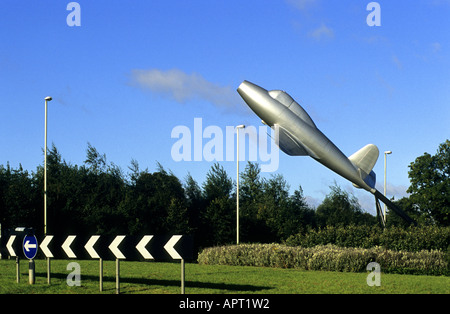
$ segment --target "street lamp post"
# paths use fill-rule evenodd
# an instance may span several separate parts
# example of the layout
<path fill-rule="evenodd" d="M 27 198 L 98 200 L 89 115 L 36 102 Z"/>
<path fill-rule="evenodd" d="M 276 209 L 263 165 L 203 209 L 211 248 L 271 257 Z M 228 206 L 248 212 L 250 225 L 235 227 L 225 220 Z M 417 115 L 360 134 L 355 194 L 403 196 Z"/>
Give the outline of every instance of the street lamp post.
<path fill-rule="evenodd" d="M 239 129 L 241 129 L 245 128 L 245 125 L 238 125 L 237 127 L 236 125 L 237 133 L 237 179 L 236 198 L 236 219 L 237 223 L 236 228 L 236 243 L 239 244 Z"/>
<path fill-rule="evenodd" d="M 52 97 L 48 96 L 46 97 L 45 98 L 45 129 L 44 158 L 44 234 L 46 237 L 47 233 L 47 111 L 48 113 L 47 107 L 48 109 L 47 103 L 52 100 Z M 47 283 L 49 284 L 51 283 L 50 274 L 50 258 L 47 258 Z"/>
<path fill-rule="evenodd" d="M 45 131 L 44 156 L 44 235 L 47 235 L 47 117 L 48 107 L 47 103 L 52 100 L 52 97 L 48 96 L 46 97 L 45 98 Z"/>
<path fill-rule="evenodd" d="M 392 151 L 385 151 L 384 154 L 384 195 L 386 198 L 386 176 L 387 178 L 386 172 L 387 156 L 388 154 L 392 154 Z M 383 215 L 384 223 L 386 223 L 386 204 L 384 204 Z"/>

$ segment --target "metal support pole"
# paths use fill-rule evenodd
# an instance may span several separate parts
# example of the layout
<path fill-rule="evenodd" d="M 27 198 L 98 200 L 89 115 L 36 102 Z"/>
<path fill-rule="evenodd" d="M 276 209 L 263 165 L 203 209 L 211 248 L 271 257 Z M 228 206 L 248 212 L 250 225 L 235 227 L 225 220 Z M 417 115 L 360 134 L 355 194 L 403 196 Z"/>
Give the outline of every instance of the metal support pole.
<path fill-rule="evenodd" d="M 16 282 L 19 283 L 20 281 L 20 258 L 18 257 L 16 257 Z"/>
<path fill-rule="evenodd" d="M 384 154 L 384 196 L 386 196 L 386 164 L 387 156 L 386 158 L 387 154 L 385 152 Z M 385 223 L 386 211 L 386 204 L 384 204 L 383 210 L 383 214 L 382 216 L 384 217 L 382 217 Z"/>
<path fill-rule="evenodd" d="M 185 263 L 184 259 L 181 259 L 181 294 L 185 294 Z"/>
<path fill-rule="evenodd" d="M 239 244 L 239 129 L 241 129 L 245 128 L 245 125 L 238 125 L 237 127 L 236 125 L 237 135 L 237 176 L 236 195 L 236 244 Z"/>
<path fill-rule="evenodd" d="M 47 282 L 50 286 L 51 282 L 51 277 L 50 273 L 51 263 L 50 258 L 47 258 Z"/>
<path fill-rule="evenodd" d="M 47 102 L 47 98 L 45 101 L 45 132 L 44 153 L 44 235 L 47 235 L 47 121 L 48 111 L 47 106 L 48 108 Z"/>
<path fill-rule="evenodd" d="M 45 127 L 44 156 L 44 236 L 48 235 L 47 234 L 47 128 L 48 106 L 48 101 L 52 101 L 52 97 L 48 96 L 46 97 L 45 98 Z M 47 258 L 47 282 L 50 286 L 51 281 L 50 276 L 50 258 Z"/>
<path fill-rule="evenodd" d="M 236 244 L 239 244 L 239 127 L 237 130 L 237 178 L 236 197 L 236 219 L 237 223 L 236 227 L 237 231 L 236 238 Z"/>
<path fill-rule="evenodd" d="M 35 263 L 33 259 L 30 259 L 29 262 L 29 284 L 32 285 L 35 283 Z"/>
<path fill-rule="evenodd" d="M 384 196 L 386 197 L 386 180 L 387 174 L 386 176 L 386 171 L 387 165 L 386 167 L 387 161 L 387 156 L 388 154 L 392 154 L 392 151 L 385 151 L 384 154 Z M 386 204 L 384 204 L 384 208 L 382 217 L 384 222 L 384 226 L 386 223 Z"/>
<path fill-rule="evenodd" d="M 52 97 L 48 96 L 46 97 L 45 98 L 45 131 L 44 152 L 44 236 L 48 235 L 47 234 L 47 128 L 48 108 L 48 101 L 52 101 Z"/>
<path fill-rule="evenodd" d="M 103 290 L 103 260 L 101 257 L 99 260 L 99 287 L 101 293 Z"/>
<path fill-rule="evenodd" d="M 118 259 L 116 259 L 116 294 L 120 294 L 120 260 Z"/>

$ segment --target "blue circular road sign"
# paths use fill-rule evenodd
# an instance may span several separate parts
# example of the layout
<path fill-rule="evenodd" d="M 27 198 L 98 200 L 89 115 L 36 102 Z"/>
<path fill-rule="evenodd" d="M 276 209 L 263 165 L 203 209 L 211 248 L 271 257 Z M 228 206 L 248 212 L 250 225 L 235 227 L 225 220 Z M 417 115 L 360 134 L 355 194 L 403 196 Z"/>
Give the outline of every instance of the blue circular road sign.
<path fill-rule="evenodd" d="M 27 259 L 32 259 L 36 256 L 38 249 L 38 245 L 37 238 L 33 235 L 28 235 L 24 237 L 23 242 L 23 250 L 25 257 L 29 258 Z"/>

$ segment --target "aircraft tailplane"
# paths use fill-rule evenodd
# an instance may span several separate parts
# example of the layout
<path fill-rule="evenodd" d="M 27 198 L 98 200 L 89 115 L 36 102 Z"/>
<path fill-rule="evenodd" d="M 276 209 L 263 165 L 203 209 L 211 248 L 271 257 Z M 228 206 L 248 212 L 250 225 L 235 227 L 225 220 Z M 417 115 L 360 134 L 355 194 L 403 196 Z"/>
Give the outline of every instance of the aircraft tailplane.
<path fill-rule="evenodd" d="M 372 188 L 376 187 L 375 186 L 376 180 L 376 175 L 372 170 L 377 161 L 379 155 L 379 151 L 377 147 L 373 144 L 368 144 L 356 152 L 348 158 L 352 163 L 358 170 L 360 176 L 363 181 Z"/>

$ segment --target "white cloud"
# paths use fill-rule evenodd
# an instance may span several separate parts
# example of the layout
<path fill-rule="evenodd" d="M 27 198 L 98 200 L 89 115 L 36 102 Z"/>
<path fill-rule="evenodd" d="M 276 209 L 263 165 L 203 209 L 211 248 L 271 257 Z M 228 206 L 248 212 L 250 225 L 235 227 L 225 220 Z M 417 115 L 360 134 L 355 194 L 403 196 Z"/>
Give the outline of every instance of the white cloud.
<path fill-rule="evenodd" d="M 147 70 L 139 69 L 131 70 L 131 82 L 136 85 L 144 89 L 149 90 L 154 93 L 175 99 L 177 102 L 184 103 L 194 100 L 202 100 L 207 101 L 218 107 L 227 108 L 234 108 L 242 106 L 236 92 L 229 86 L 221 86 L 207 80 L 201 75 L 196 73 L 188 74 L 178 69 L 173 69 L 165 71 L 157 69 L 151 69 Z"/>
<path fill-rule="evenodd" d="M 324 201 L 320 199 L 315 197 L 310 196 L 306 195 L 308 196 L 305 196 L 305 200 L 308 205 L 312 208 L 316 209 L 316 208 Z"/>
<path fill-rule="evenodd" d="M 334 36 L 334 31 L 330 28 L 328 27 L 323 23 L 322 22 L 321 26 L 314 30 L 309 33 L 308 35 L 313 38 L 319 41 L 320 40 L 326 38 L 333 38 Z"/>
<path fill-rule="evenodd" d="M 437 6 L 446 5 L 450 5 L 450 0 L 434 0 L 430 3 L 432 3 L 432 5 Z"/>
<path fill-rule="evenodd" d="M 376 74 L 376 78 L 379 83 L 386 91 L 389 97 L 393 97 L 392 96 L 395 91 L 395 88 L 382 76 L 377 71 Z"/>
<path fill-rule="evenodd" d="M 286 0 L 287 3 L 302 11 L 310 7 L 314 4 L 317 3 L 317 0 Z"/>
<path fill-rule="evenodd" d="M 403 69 L 403 65 L 399 58 L 395 55 L 392 56 L 392 61 L 396 66 L 399 70 L 402 70 Z"/>
<path fill-rule="evenodd" d="M 404 185 L 395 185 L 388 183 L 387 182 L 386 191 L 386 195 L 390 200 L 393 196 L 395 200 L 398 200 L 404 197 L 409 197 L 409 194 L 405 191 L 409 188 L 408 187 Z M 376 188 L 381 192 L 383 193 L 384 191 L 384 183 L 381 181 L 376 184 Z"/>
<path fill-rule="evenodd" d="M 439 42 L 435 42 L 431 44 L 432 50 L 434 52 L 438 52 L 440 51 L 442 46 L 441 45 Z"/>

